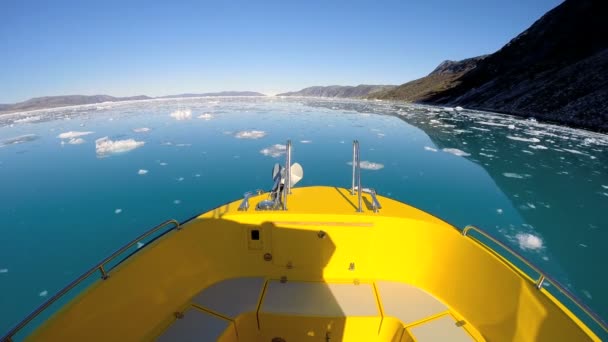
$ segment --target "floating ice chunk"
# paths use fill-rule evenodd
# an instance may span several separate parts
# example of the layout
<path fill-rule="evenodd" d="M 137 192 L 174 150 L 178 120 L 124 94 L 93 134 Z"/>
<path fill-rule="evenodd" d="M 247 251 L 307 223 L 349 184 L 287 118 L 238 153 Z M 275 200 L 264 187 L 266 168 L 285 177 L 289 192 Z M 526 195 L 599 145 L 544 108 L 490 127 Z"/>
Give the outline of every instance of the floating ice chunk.
<path fill-rule="evenodd" d="M 490 129 L 488 129 L 477 127 L 471 127 L 471 129 L 473 129 L 481 131 L 490 131 Z"/>
<path fill-rule="evenodd" d="M 454 111 L 454 108 L 450 107 L 443 107 L 442 109 L 445 111 L 451 112 Z"/>
<path fill-rule="evenodd" d="M 166 166 L 169 164 L 165 162 L 160 162 L 159 165 L 162 166 Z"/>
<path fill-rule="evenodd" d="M 68 142 L 68 144 L 76 145 L 78 144 L 82 144 L 86 141 L 84 139 L 80 138 L 71 138 Z"/>
<path fill-rule="evenodd" d="M 515 129 L 515 125 L 511 124 L 507 126 L 509 130 L 510 129 Z"/>
<path fill-rule="evenodd" d="M 515 236 L 519 244 L 519 247 L 524 250 L 538 250 L 543 248 L 543 241 L 540 237 L 527 233 L 520 233 Z"/>
<path fill-rule="evenodd" d="M 149 171 L 145 169 L 142 169 L 138 170 L 138 175 L 146 175 Z"/>
<path fill-rule="evenodd" d="M 184 177 L 180 177 L 176 179 L 176 180 L 180 182 L 184 180 Z"/>
<path fill-rule="evenodd" d="M 96 140 L 96 153 L 101 156 L 116 153 L 120 153 L 127 152 L 142 146 L 146 143 L 142 141 L 137 141 L 133 139 L 119 140 L 114 141 L 109 139 L 108 137 L 104 137 Z"/>
<path fill-rule="evenodd" d="M 185 120 L 190 120 L 192 117 L 192 113 L 190 109 L 178 109 L 170 114 L 170 116 L 176 120 L 180 121 Z"/>
<path fill-rule="evenodd" d="M 40 292 L 39 295 L 41 297 L 46 297 L 48 295 L 48 291 L 46 290 L 44 290 Z"/>
<path fill-rule="evenodd" d="M 508 173 L 507 173 L 503 173 L 503 177 L 504 176 L 508 178 L 522 179 L 531 177 L 531 175 L 527 174 Z"/>
<path fill-rule="evenodd" d="M 583 155 L 587 155 L 586 153 L 576 150 L 570 149 L 566 149 L 564 148 L 561 150 L 565 151 L 575 154 Z"/>
<path fill-rule="evenodd" d="M 286 153 L 286 145 L 278 144 L 276 144 L 269 147 L 260 150 L 260 153 L 266 156 L 270 156 L 271 157 L 276 158 Z"/>
<path fill-rule="evenodd" d="M 489 158 L 493 158 L 494 156 L 494 155 L 481 152 L 478 154 Z"/>
<path fill-rule="evenodd" d="M 527 138 L 512 136 L 508 135 L 507 138 L 513 140 L 519 141 L 536 143 L 540 142 L 540 140 L 536 138 Z"/>
<path fill-rule="evenodd" d="M 534 153 L 531 151 L 526 150 L 522 150 L 522 152 L 533 155 Z"/>
<path fill-rule="evenodd" d="M 123 210 L 119 208 L 114 210 L 115 214 L 120 214 L 122 211 Z"/>
<path fill-rule="evenodd" d="M 536 209 L 536 206 L 535 205 L 531 203 L 527 203 L 527 206 L 532 209 Z"/>
<path fill-rule="evenodd" d="M 146 127 L 143 127 L 139 128 L 134 128 L 132 131 L 136 133 L 143 133 L 148 132 L 152 129 Z"/>
<path fill-rule="evenodd" d="M 386 135 L 383 133 L 377 133 L 377 136 L 380 138 L 384 137 Z"/>
<path fill-rule="evenodd" d="M 429 121 L 429 123 L 436 124 L 440 124 L 441 122 L 441 121 L 434 119 L 433 119 Z"/>
<path fill-rule="evenodd" d="M 608 193 L 604 192 L 601 193 L 601 194 L 607 197 L 608 197 Z"/>
<path fill-rule="evenodd" d="M 503 209 L 500 209 L 500 208 L 496 210 L 498 214 L 502 214 L 503 213 Z"/>
<path fill-rule="evenodd" d="M 580 246 L 584 248 L 585 248 L 589 247 L 586 245 L 587 244 L 579 243 L 579 247 Z"/>
<path fill-rule="evenodd" d="M 541 258 L 545 261 L 549 261 L 549 257 L 545 256 L 544 256 Z M 551 283 L 548 282 L 543 283 L 546 284 L 547 286 Z"/>
<path fill-rule="evenodd" d="M 14 123 L 27 123 L 41 120 L 42 118 L 42 116 L 38 115 L 34 116 L 28 116 L 24 118 L 15 120 L 14 119 Z"/>
<path fill-rule="evenodd" d="M 548 149 L 548 148 L 542 145 L 529 145 L 529 148 L 540 150 L 544 150 Z"/>
<path fill-rule="evenodd" d="M 181 200 L 174 200 L 173 203 L 177 205 L 181 203 Z"/>
<path fill-rule="evenodd" d="M 484 121 L 479 121 L 475 123 L 491 126 L 497 126 L 504 127 L 508 126 L 505 124 L 492 122 Z"/>
<path fill-rule="evenodd" d="M 202 176 L 199 174 L 195 174 L 194 177 L 198 177 L 197 178 Z"/>
<path fill-rule="evenodd" d="M 137 242 L 137 249 L 139 249 L 143 247 L 144 245 L 145 244 L 141 242 Z"/>
<path fill-rule="evenodd" d="M 81 131 L 83 132 L 75 131 L 68 131 L 70 132 L 65 132 L 58 135 L 57 138 L 64 139 L 71 139 L 83 136 L 89 135 L 95 133 L 91 131 Z"/>
<path fill-rule="evenodd" d="M 39 138 L 37 135 L 33 134 L 25 134 L 27 135 L 23 135 L 7 139 L 0 141 L 0 147 L 3 147 L 8 145 L 19 144 L 27 142 L 33 141 Z"/>
<path fill-rule="evenodd" d="M 258 130 L 251 130 L 247 131 L 240 131 L 235 133 L 233 137 L 240 139 L 258 139 L 262 138 L 268 134 L 264 131 Z"/>
<path fill-rule="evenodd" d="M 601 184 L 602 188 L 607 189 L 608 189 L 608 185 L 602 185 Z"/>
<path fill-rule="evenodd" d="M 192 146 L 192 144 L 186 143 L 179 143 L 174 145 L 177 147 L 187 147 Z"/>
<path fill-rule="evenodd" d="M 201 115 L 200 115 L 196 118 L 201 119 L 202 119 L 207 121 L 212 119 L 215 117 L 211 114 L 209 113 L 205 113 Z"/>
<path fill-rule="evenodd" d="M 4 273 L 8 273 L 8 269 L 7 268 L 3 268 L 1 269 L 0 270 L 0 274 Z"/>
<path fill-rule="evenodd" d="M 456 111 L 460 111 L 464 110 L 464 108 L 459 106 L 457 106 L 454 108 Z"/>
<path fill-rule="evenodd" d="M 360 167 L 361 169 L 370 170 L 379 170 L 385 167 L 384 166 L 383 164 L 367 161 L 360 161 Z M 352 162 L 348 162 L 347 164 L 352 166 Z"/>
<path fill-rule="evenodd" d="M 466 156 L 470 156 L 470 154 L 458 149 L 454 148 L 443 148 L 442 151 L 453 154 L 453 155 L 465 157 Z"/>
<path fill-rule="evenodd" d="M 435 152 L 439 151 L 438 150 L 432 147 L 426 146 L 424 146 L 424 149 L 428 151 Z"/>
<path fill-rule="evenodd" d="M 309 144 L 313 142 L 310 140 L 301 140 L 300 143 L 305 144 Z"/>

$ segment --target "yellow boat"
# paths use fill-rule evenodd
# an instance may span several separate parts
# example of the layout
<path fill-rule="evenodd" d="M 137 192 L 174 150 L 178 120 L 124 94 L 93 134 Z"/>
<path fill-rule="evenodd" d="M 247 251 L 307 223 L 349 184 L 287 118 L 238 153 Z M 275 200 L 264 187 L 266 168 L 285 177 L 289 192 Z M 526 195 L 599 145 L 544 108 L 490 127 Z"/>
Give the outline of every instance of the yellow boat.
<path fill-rule="evenodd" d="M 304 173 L 298 163 L 291 165 L 291 143 L 287 145 L 285 167 L 275 166 L 273 173 L 274 186 L 270 192 L 257 191 L 182 223 L 170 220 L 145 233 L 88 271 L 50 299 L 7 334 L 2 340 L 57 341 L 260 341 L 268 342 L 326 341 L 600 341 L 608 332 L 605 322 L 560 285 L 514 251 L 481 229 L 471 226 L 461 230 L 423 211 L 383 196 L 361 186 L 358 144 L 354 141 L 352 185 L 350 189 L 321 186 L 293 188 Z M 102 275 L 50 316 L 49 308 L 97 275 Z M 150 239 L 141 249 L 134 245 Z"/>

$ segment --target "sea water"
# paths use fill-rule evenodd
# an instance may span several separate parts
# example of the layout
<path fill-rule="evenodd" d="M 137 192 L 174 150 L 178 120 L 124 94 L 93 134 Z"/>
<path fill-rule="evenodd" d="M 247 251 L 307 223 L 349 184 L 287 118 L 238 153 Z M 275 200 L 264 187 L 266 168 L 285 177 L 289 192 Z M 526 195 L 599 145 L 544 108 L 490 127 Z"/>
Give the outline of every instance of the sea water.
<path fill-rule="evenodd" d="M 266 98 L 195 98 L 96 104 L 0 116 L 0 335 L 83 272 L 148 229 L 169 218 L 183 220 L 240 197 L 247 191 L 271 188 L 271 166 L 284 162 L 285 144 L 289 138 L 293 144 L 292 160 L 304 166 L 304 178 L 297 186 L 322 185 L 349 187 L 351 183 L 352 140 L 360 140 L 363 186 L 377 189 L 378 193 L 421 208 L 461 228 L 471 223 L 488 231 L 564 284 L 568 289 L 603 317 L 608 317 L 608 278 L 603 264 L 608 258 L 608 136 L 536 122 L 536 120 L 462 109 L 424 106 L 389 102 L 270 97 Z"/>

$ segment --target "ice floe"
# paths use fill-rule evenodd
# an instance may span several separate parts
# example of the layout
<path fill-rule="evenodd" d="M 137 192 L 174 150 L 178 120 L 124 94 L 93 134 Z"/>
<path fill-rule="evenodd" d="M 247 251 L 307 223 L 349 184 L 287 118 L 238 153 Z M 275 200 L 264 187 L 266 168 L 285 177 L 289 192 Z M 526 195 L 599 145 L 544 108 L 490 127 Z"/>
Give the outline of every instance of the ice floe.
<path fill-rule="evenodd" d="M 138 170 L 138 175 L 146 175 L 149 171 L 145 169 L 142 169 Z"/>
<path fill-rule="evenodd" d="M 119 209 L 115 209 L 114 213 L 116 214 L 120 214 L 122 211 L 122 209 L 118 208 Z"/>
<path fill-rule="evenodd" d="M 0 141 L 0 147 L 2 147 L 15 144 L 19 144 L 28 142 L 33 141 L 39 138 L 37 135 L 33 134 L 28 134 L 19 136 L 11 138 L 10 138 Z"/>
<path fill-rule="evenodd" d="M 137 249 L 139 249 L 143 247 L 144 245 L 145 244 L 141 242 L 137 242 Z"/>
<path fill-rule="evenodd" d="M 57 138 L 62 139 L 70 139 L 77 138 L 83 136 L 89 135 L 95 133 L 91 131 L 68 131 L 70 132 L 65 132 L 58 135 Z"/>
<path fill-rule="evenodd" d="M 201 115 L 200 115 L 196 118 L 201 119 L 202 119 L 207 121 L 212 119 L 215 117 L 211 114 L 209 113 L 205 113 Z"/>
<path fill-rule="evenodd" d="M 424 149 L 428 151 L 435 152 L 439 151 L 435 148 L 427 146 L 424 146 Z"/>
<path fill-rule="evenodd" d="M 301 140 L 300 143 L 305 144 L 309 144 L 313 142 L 310 140 Z"/>
<path fill-rule="evenodd" d="M 527 233 L 518 233 L 515 237 L 518 243 L 520 248 L 524 250 L 539 250 L 543 248 L 543 241 L 540 237 Z"/>
<path fill-rule="evenodd" d="M 508 135 L 507 138 L 512 140 L 526 142 L 528 142 L 537 143 L 541 141 L 537 138 L 528 138 L 513 136 Z"/>
<path fill-rule="evenodd" d="M 71 138 L 68 142 L 68 144 L 76 145 L 85 143 L 85 140 L 81 138 Z"/>
<path fill-rule="evenodd" d="M 162 166 L 166 166 L 169 164 L 165 162 L 160 162 L 159 165 Z"/>
<path fill-rule="evenodd" d="M 189 109 L 178 109 L 170 114 L 170 116 L 176 120 L 180 121 L 185 120 L 190 120 L 192 117 L 192 111 Z"/>
<path fill-rule="evenodd" d="M 46 297 L 48 295 L 48 291 L 46 290 L 44 290 L 40 292 L 39 295 L 41 297 Z"/>
<path fill-rule="evenodd" d="M 181 200 L 174 200 L 173 203 L 177 205 L 181 203 Z"/>
<path fill-rule="evenodd" d="M 276 158 L 286 153 L 286 145 L 278 144 L 276 144 L 269 147 L 260 150 L 260 153 L 266 156 L 270 156 L 271 157 Z"/>
<path fill-rule="evenodd" d="M 502 214 L 503 213 L 503 209 L 499 209 L 501 208 L 497 209 L 496 211 L 498 214 Z"/>
<path fill-rule="evenodd" d="M 522 179 L 531 177 L 531 175 L 527 174 L 522 174 L 514 173 L 506 172 L 508 173 L 503 173 L 503 177 L 504 176 L 508 178 Z"/>
<path fill-rule="evenodd" d="M 608 185 L 602 185 L 601 184 L 602 188 L 607 189 L 608 189 Z"/>
<path fill-rule="evenodd" d="M 533 149 L 540 150 L 544 150 L 549 149 L 545 146 L 541 145 L 529 145 L 528 147 Z"/>
<path fill-rule="evenodd" d="M 8 269 L 7 268 L 3 268 L 1 269 L 0 270 L 0 274 L 4 273 L 8 273 Z"/>
<path fill-rule="evenodd" d="M 119 140 L 112 141 L 107 137 L 103 137 L 95 141 L 96 145 L 96 151 L 97 155 L 102 156 L 108 155 L 110 154 L 127 152 L 140 147 L 146 143 L 142 141 L 137 141 L 133 139 Z"/>
<path fill-rule="evenodd" d="M 244 131 L 235 132 L 234 137 L 240 139 L 258 139 L 262 138 L 268 134 L 264 131 L 258 130 L 248 130 Z"/>
<path fill-rule="evenodd" d="M 460 111 L 464 110 L 464 108 L 459 106 L 457 106 L 454 108 L 456 111 Z"/>
<path fill-rule="evenodd" d="M 464 157 L 465 156 L 470 156 L 470 154 L 461 150 L 454 148 L 443 148 L 442 151 L 448 153 L 458 156 Z"/>
<path fill-rule="evenodd" d="M 151 131 L 151 129 L 147 127 L 143 127 L 139 128 L 134 128 L 132 131 L 136 133 L 145 133 Z"/>
<path fill-rule="evenodd" d="M 364 160 L 365 161 L 360 161 L 360 167 L 361 169 L 370 170 L 379 170 L 385 167 L 384 166 L 384 165 L 380 163 L 377 163 Z M 352 160 L 351 162 L 347 162 L 347 164 L 352 166 Z"/>

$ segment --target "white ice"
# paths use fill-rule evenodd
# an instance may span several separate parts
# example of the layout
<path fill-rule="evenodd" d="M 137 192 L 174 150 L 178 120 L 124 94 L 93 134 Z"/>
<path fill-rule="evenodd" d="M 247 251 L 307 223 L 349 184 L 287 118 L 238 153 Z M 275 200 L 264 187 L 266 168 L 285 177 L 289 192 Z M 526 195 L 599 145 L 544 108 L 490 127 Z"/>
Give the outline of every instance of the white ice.
<path fill-rule="evenodd" d="M 543 241 L 540 237 L 527 233 L 520 233 L 515 236 L 519 244 L 519 247 L 524 250 L 538 250 L 543 248 Z"/>
<path fill-rule="evenodd" d="M 540 140 L 536 138 L 527 138 L 512 136 L 507 136 L 508 139 L 525 142 L 529 142 L 536 143 L 540 142 Z"/>
<path fill-rule="evenodd" d="M 46 290 L 44 290 L 40 292 L 39 295 L 41 297 L 46 297 L 48 295 L 48 291 Z"/>
<path fill-rule="evenodd" d="M 266 156 L 270 156 L 271 157 L 276 158 L 286 153 L 286 145 L 278 144 L 276 144 L 269 147 L 260 150 L 260 153 Z"/>
<path fill-rule="evenodd" d="M 143 133 L 148 132 L 152 129 L 146 127 L 143 127 L 139 128 L 134 128 L 132 131 L 136 133 Z"/>
<path fill-rule="evenodd" d="M 71 138 L 68 142 L 68 144 L 77 145 L 77 144 L 81 144 L 85 143 L 85 140 L 81 138 Z"/>
<path fill-rule="evenodd" d="M 114 210 L 115 214 L 120 214 L 122 211 L 123 210 L 119 208 Z"/>
<path fill-rule="evenodd" d="M 360 167 L 361 169 L 370 170 L 379 170 L 385 167 L 384 166 L 384 165 L 380 163 L 371 162 L 369 161 L 360 161 Z M 347 164 L 352 166 L 352 162 L 348 162 Z"/>
<path fill-rule="evenodd" d="M 470 154 L 458 149 L 454 148 L 443 148 L 442 151 L 458 156 L 470 156 Z"/>
<path fill-rule="evenodd" d="M 549 149 L 545 146 L 541 145 L 529 145 L 529 148 L 540 150 L 544 150 Z"/>
<path fill-rule="evenodd" d="M 185 120 L 190 120 L 192 117 L 192 111 L 189 109 L 178 109 L 170 114 L 170 116 L 176 120 L 180 121 Z"/>
<path fill-rule="evenodd" d="M 0 270 L 0 274 L 4 273 L 8 273 L 8 269 L 7 268 L 3 268 L 1 269 Z"/>
<path fill-rule="evenodd" d="M 141 169 L 138 171 L 138 175 L 144 175 L 148 173 L 149 171 L 145 169 Z"/>
<path fill-rule="evenodd" d="M 203 113 L 205 114 L 200 115 L 196 118 L 201 119 L 202 119 L 207 121 L 213 119 L 214 116 L 212 114 L 208 113 Z"/>
<path fill-rule="evenodd" d="M 94 133 L 95 132 L 87 131 L 81 131 L 83 132 L 75 131 L 68 131 L 70 132 L 65 132 L 58 135 L 57 138 L 64 139 L 71 139 L 83 136 L 89 135 Z"/>
<path fill-rule="evenodd" d="M 439 151 L 438 150 L 432 147 L 426 146 L 424 146 L 424 149 L 428 151 L 435 152 Z"/>
<path fill-rule="evenodd" d="M 310 140 L 301 140 L 300 143 L 305 144 L 309 144 L 313 142 Z"/>
<path fill-rule="evenodd" d="M 251 130 L 247 131 L 240 131 L 234 134 L 234 137 L 240 139 L 258 139 L 262 138 L 268 134 L 264 131 L 258 130 Z"/>
<path fill-rule="evenodd" d="M 143 243 L 139 242 L 137 242 L 137 249 L 139 249 L 143 247 L 145 245 Z"/>
<path fill-rule="evenodd" d="M 522 179 L 531 177 L 531 175 L 527 174 L 508 173 L 503 173 L 503 177 L 504 176 L 508 178 L 511 178 Z"/>
<path fill-rule="evenodd" d="M 109 139 L 108 137 L 104 137 L 96 140 L 96 153 L 99 155 L 106 155 L 110 154 L 117 153 L 127 152 L 140 147 L 146 143 L 142 141 L 137 141 L 133 139 L 119 140 L 114 141 Z"/>

